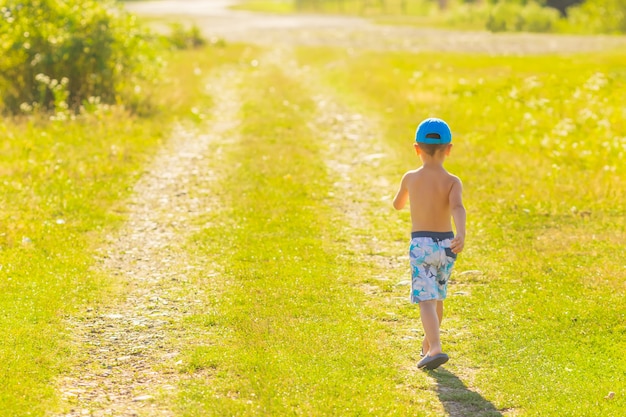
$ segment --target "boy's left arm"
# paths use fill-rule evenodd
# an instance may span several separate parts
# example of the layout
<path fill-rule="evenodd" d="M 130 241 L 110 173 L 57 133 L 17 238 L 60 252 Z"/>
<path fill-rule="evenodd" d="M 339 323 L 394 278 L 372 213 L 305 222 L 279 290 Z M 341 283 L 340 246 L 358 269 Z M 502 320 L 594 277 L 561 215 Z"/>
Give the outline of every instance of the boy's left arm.
<path fill-rule="evenodd" d="M 466 228 L 466 211 L 462 201 L 462 184 L 460 180 L 456 178 L 450 191 L 449 202 L 452 216 L 455 224 L 456 234 L 451 243 L 451 250 L 456 254 L 460 253 L 464 247 Z"/>

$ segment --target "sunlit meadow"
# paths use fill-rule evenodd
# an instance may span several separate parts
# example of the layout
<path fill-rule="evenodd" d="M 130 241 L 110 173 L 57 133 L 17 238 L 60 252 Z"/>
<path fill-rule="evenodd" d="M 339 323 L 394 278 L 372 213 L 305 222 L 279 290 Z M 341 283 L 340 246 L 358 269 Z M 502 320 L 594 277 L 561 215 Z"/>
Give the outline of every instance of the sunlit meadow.
<path fill-rule="evenodd" d="M 126 198 L 174 119 L 210 128 L 212 99 L 202 93 L 213 69 L 223 65 L 242 74 L 241 142 L 226 150 L 219 209 L 200 219 L 208 225 L 185 248 L 206 260 L 207 275 L 196 283 L 206 285 L 213 267 L 220 271 L 220 298 L 205 297 L 207 313 L 188 319 L 189 334 L 213 332 L 214 340 L 199 339 L 183 353 L 180 401 L 176 406 L 180 415 L 441 415 L 451 400 L 484 415 L 620 416 L 626 407 L 625 268 L 622 251 L 625 234 L 626 160 L 626 57 L 620 53 L 530 57 L 494 57 L 460 54 L 371 53 L 325 49 L 299 49 L 299 66 L 308 66 L 353 111 L 378 122 L 377 138 L 387 149 L 377 174 L 392 186 L 368 197 L 367 232 L 379 243 L 376 252 L 364 254 L 347 244 L 346 224 L 329 198 L 335 184 L 323 160 L 323 146 L 308 125 L 315 109 L 304 79 L 277 69 L 257 69 L 249 64 L 263 52 L 237 45 L 176 53 L 163 86 L 161 106 L 174 114 L 141 119 L 113 110 L 76 120 L 17 119 L 0 122 L 1 146 L 0 306 L 3 316 L 0 326 L 0 415 L 44 415 L 59 399 L 51 383 L 80 352 L 63 331 L 62 317 L 93 303 L 115 303 L 115 280 L 93 271 L 94 253 L 105 234 L 123 221 Z M 408 269 L 404 263 L 409 214 L 393 212 L 389 200 L 402 173 L 418 164 L 412 149 L 412 135 L 419 120 L 433 114 L 442 117 L 452 125 L 455 145 L 446 166 L 463 179 L 468 217 L 467 247 L 457 264 L 443 328 L 443 344 L 452 358 L 444 373 L 423 374 L 414 368 L 421 335 L 417 310 L 406 301 Z M 464 391 L 436 390 L 452 381 L 469 387 Z M 372 186 L 357 178 L 352 187 L 372 190 Z"/>
<path fill-rule="evenodd" d="M 346 54 L 320 51 L 314 65 L 326 64 L 328 82 L 348 95 L 355 105 L 384 118 L 388 131 L 383 139 L 393 157 L 381 175 L 397 175 L 418 163 L 411 150 L 411 137 L 417 120 L 434 114 L 451 123 L 455 145 L 446 167 L 464 179 L 469 235 L 466 249 L 459 261 L 449 307 L 450 317 L 444 338 L 454 356 L 475 375 L 479 390 L 500 409 L 511 409 L 523 415 L 618 416 L 624 408 L 625 366 L 625 265 L 622 253 L 625 234 L 626 170 L 626 108 L 622 105 L 626 87 L 625 56 L 619 53 L 600 53 L 588 55 L 525 57 L 491 57 L 457 54 Z M 302 62 L 312 62 L 310 51 L 302 54 Z M 396 225 L 386 227 L 391 236 L 397 234 Z"/>
<path fill-rule="evenodd" d="M 210 107 L 210 99 L 195 90 L 202 75 L 198 64 L 206 71 L 224 61 L 238 60 L 241 49 L 233 47 L 226 51 L 217 47 L 203 51 L 194 66 L 176 64 L 175 58 L 162 84 L 158 100 L 153 103 L 161 108 L 150 118 L 140 118 L 119 107 L 92 103 L 86 113 L 77 116 L 63 111 L 53 114 L 42 114 L 3 119 L 0 123 L 0 202 L 0 312 L 0 416 L 42 415 L 55 407 L 58 397 L 53 380 L 81 356 L 80 346 L 73 346 L 64 330 L 63 319 L 79 309 L 111 302 L 120 296 L 116 280 L 95 270 L 95 252 L 107 234 L 121 224 L 126 213 L 125 204 L 135 182 L 157 147 L 168 136 L 172 122 L 178 120 L 196 123 L 200 120 L 196 110 Z M 175 55 L 184 62 L 185 51 Z"/>
<path fill-rule="evenodd" d="M 623 408 L 624 370 L 624 264 L 621 258 L 621 242 L 624 236 L 624 111 L 621 98 L 624 93 L 623 56 L 607 52 L 590 56 L 494 57 L 454 54 L 363 53 L 310 48 L 299 50 L 300 65 L 317 74 L 355 112 L 378 122 L 381 132 L 374 132 L 387 150 L 378 175 L 393 187 L 366 195 L 368 232 L 376 243 L 376 252 L 361 253 L 344 233 L 351 228 L 333 215 L 332 201 L 324 197 L 335 181 L 320 169 L 318 141 L 306 127 L 313 114 L 298 74 L 264 73 L 245 84 L 241 145 L 227 151 L 232 170 L 224 185 L 227 208 L 222 216 L 209 215 L 211 226 L 190 244 L 206 253 L 208 265 L 221 265 L 217 292 L 207 299 L 208 314 L 193 319 L 210 329 L 216 337 L 191 350 L 184 371 L 196 376 L 184 385 L 181 406 L 184 415 L 345 414 L 398 415 L 437 415 L 462 407 L 469 415 L 619 416 Z M 443 329 L 444 346 L 453 359 L 444 371 L 424 375 L 414 369 L 421 336 L 416 309 L 406 301 L 408 267 L 403 264 L 409 215 L 392 211 L 389 200 L 402 173 L 418 164 L 411 145 L 416 122 L 432 114 L 445 118 L 453 127 L 455 147 L 446 166 L 464 180 L 470 230 L 467 248 L 457 265 Z M 373 191 L 372 185 L 355 176 L 351 188 Z"/>

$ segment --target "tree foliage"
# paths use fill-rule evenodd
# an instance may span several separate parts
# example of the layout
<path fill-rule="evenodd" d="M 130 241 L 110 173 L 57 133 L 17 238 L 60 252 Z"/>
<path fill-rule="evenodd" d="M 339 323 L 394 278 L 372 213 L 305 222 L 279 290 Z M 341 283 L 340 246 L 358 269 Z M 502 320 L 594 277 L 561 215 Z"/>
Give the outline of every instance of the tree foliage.
<path fill-rule="evenodd" d="M 582 0 L 546 0 L 545 5 L 554 9 L 558 10 L 563 17 L 567 16 L 567 8 L 580 4 L 584 1 Z"/>
<path fill-rule="evenodd" d="M 552 30 L 559 18 L 559 12 L 553 8 L 547 7 L 542 7 L 538 4 L 534 2 L 529 2 L 525 4 L 504 1 L 495 4 L 490 11 L 488 19 L 486 23 L 486 28 L 493 32 L 511 32 L 515 31 L 536 32 L 549 32 Z"/>
<path fill-rule="evenodd" d="M 33 108 L 50 109 L 59 105 L 76 110 L 87 100 L 95 98 L 104 103 L 119 103 L 127 101 L 143 80 L 153 80 L 157 75 L 155 48 L 151 46 L 147 33 L 143 31 L 132 16 L 127 14 L 111 0 L 0 0 L 0 97 L 5 111 L 14 112 Z"/>
<path fill-rule="evenodd" d="M 579 6 L 568 9 L 568 20 L 582 32 L 624 34 L 626 33 L 626 0 L 587 0 Z"/>

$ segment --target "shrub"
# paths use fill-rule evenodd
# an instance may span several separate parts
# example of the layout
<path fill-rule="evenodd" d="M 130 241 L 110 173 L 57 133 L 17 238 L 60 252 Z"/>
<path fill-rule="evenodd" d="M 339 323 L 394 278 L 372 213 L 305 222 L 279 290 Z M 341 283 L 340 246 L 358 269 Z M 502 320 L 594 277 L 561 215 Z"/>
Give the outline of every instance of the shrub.
<path fill-rule="evenodd" d="M 484 28 L 490 14 L 491 6 L 481 4 L 465 3 L 452 8 L 446 13 L 446 23 L 455 27 L 468 27 L 474 29 Z"/>
<path fill-rule="evenodd" d="M 14 113 L 31 108 L 50 110 L 60 106 L 75 110 L 91 97 L 97 97 L 104 103 L 113 104 L 142 102 L 137 97 L 142 83 L 156 81 L 159 73 L 159 60 L 148 34 L 139 27 L 134 17 L 126 13 L 111 0 L 29 0 L 0 0 L 0 53 L 3 58 L 0 62 L 0 96 L 4 110 Z"/>
<path fill-rule="evenodd" d="M 626 33 L 626 0 L 588 0 L 580 6 L 568 8 L 568 22 L 580 32 L 589 33 Z"/>
<path fill-rule="evenodd" d="M 203 46 L 207 43 L 205 38 L 202 35 L 200 29 L 195 25 L 193 25 L 189 28 L 185 28 L 184 24 L 178 23 L 171 24 L 171 33 L 167 39 L 172 47 L 179 50 L 199 48 Z"/>
<path fill-rule="evenodd" d="M 555 9 L 548 7 L 543 7 L 534 2 L 524 4 L 503 1 L 498 3 L 492 8 L 486 23 L 486 28 L 493 32 L 515 31 L 538 32 L 551 32 L 559 18 L 559 12 Z"/>
<path fill-rule="evenodd" d="M 560 12 L 554 8 L 548 7 L 543 7 L 536 3 L 530 2 L 521 10 L 522 30 L 529 32 L 549 32 L 553 30 L 557 21 L 560 19 Z"/>
<path fill-rule="evenodd" d="M 493 32 L 517 31 L 521 30 L 521 18 L 520 14 L 522 7 L 521 5 L 509 2 L 500 2 L 492 8 L 487 21 L 486 26 L 487 29 Z"/>

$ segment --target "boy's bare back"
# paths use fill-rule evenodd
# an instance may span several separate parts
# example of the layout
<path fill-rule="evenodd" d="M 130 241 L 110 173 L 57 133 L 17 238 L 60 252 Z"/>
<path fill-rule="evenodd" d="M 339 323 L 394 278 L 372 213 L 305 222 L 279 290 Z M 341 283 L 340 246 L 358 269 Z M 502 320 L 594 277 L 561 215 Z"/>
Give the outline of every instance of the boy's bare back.
<path fill-rule="evenodd" d="M 449 173 L 442 167 L 433 167 L 425 166 L 416 170 L 407 172 L 403 178 L 402 185 L 408 194 L 412 226 L 412 231 L 421 231 L 444 232 L 452 231 L 451 212 L 451 205 L 460 200 L 461 182 L 457 177 Z"/>

